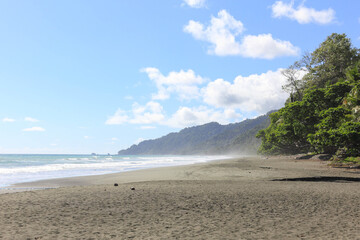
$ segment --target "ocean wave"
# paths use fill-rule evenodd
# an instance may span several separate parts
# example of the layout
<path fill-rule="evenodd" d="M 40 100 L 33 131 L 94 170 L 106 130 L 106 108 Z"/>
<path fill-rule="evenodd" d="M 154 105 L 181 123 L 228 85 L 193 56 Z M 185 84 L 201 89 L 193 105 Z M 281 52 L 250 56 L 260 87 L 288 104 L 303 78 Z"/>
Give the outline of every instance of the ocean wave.
<path fill-rule="evenodd" d="M 205 162 L 210 160 L 223 159 L 230 157 L 228 156 L 140 156 L 115 156 L 111 158 L 107 156 L 98 157 L 97 159 L 92 157 L 78 156 L 65 157 L 63 156 L 47 158 L 42 156 L 37 161 L 32 157 L 22 159 L 23 163 L 19 164 L 18 159 L 13 159 L 13 164 L 0 164 L 0 186 L 5 186 L 11 184 L 27 181 L 32 181 L 39 180 L 62 177 L 70 177 L 102 174 L 142 169 L 164 166 L 186 165 L 196 163 Z M 27 167 L 23 165 L 27 163 Z"/>
<path fill-rule="evenodd" d="M 39 166 L 18 167 L 12 168 L 0 168 L 0 174 L 5 174 L 26 173 L 48 172 L 51 171 L 67 170 L 76 169 L 103 169 L 115 167 L 125 167 L 130 166 L 133 164 L 130 162 L 110 162 L 105 163 L 101 163 L 81 164 L 73 164 L 69 163 L 61 164 L 51 164 Z"/>

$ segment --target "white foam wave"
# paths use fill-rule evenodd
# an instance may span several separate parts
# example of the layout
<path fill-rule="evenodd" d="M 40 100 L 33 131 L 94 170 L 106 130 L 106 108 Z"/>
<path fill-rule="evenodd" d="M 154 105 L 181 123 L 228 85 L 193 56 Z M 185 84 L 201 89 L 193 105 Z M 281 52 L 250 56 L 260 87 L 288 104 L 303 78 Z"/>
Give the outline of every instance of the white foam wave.
<path fill-rule="evenodd" d="M 9 167 L 6 165 L 0 165 L 0 186 L 4 186 L 20 182 L 46 179 L 60 177 L 67 177 L 91 175 L 118 172 L 164 166 L 184 165 L 212 160 L 229 158 L 229 156 L 143 156 L 139 157 L 131 156 L 114 156 L 114 159 L 106 156 L 97 159 L 92 157 L 89 158 L 85 157 L 63 157 L 56 159 L 52 159 L 45 164 L 41 158 L 38 162 L 34 161 L 35 165 L 31 164 L 27 166 L 16 164 Z M 28 159 L 24 159 L 24 163 L 30 164 L 29 163 Z"/>
<path fill-rule="evenodd" d="M 35 173 L 40 172 L 57 171 L 61 170 L 82 169 L 102 169 L 114 167 L 124 167 L 133 165 L 133 162 L 108 162 L 106 163 L 102 163 L 80 164 L 51 164 L 39 166 L 18 167 L 16 168 L 0 168 L 0 174 L 6 174 L 27 173 Z"/>
<path fill-rule="evenodd" d="M 17 167 L 9 168 L 0 168 L 0 174 L 9 174 L 28 173 L 32 173 L 45 172 L 65 170 L 80 169 L 78 170 L 85 169 L 83 170 L 90 169 L 101 169 L 118 168 L 135 167 L 133 166 L 154 167 L 164 165 L 171 165 L 174 161 L 174 159 L 168 158 L 155 158 L 144 160 L 147 158 L 140 158 L 144 161 L 116 161 L 118 162 L 110 161 L 112 162 L 106 161 L 102 161 L 95 163 L 81 163 L 77 164 L 73 163 L 55 164 L 50 164 L 38 166 Z M 186 159 L 185 161 L 180 161 L 185 164 L 187 163 Z"/>

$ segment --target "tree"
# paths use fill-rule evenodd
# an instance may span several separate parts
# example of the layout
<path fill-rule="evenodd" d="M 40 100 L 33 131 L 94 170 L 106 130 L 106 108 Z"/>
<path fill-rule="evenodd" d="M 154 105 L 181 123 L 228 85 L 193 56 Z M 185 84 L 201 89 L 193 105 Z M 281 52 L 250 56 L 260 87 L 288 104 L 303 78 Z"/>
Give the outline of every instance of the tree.
<path fill-rule="evenodd" d="M 286 78 L 286 84 L 282 86 L 283 91 L 284 91 L 290 94 L 290 99 L 287 100 L 287 104 L 289 102 L 299 101 L 302 99 L 307 80 L 305 77 L 307 72 L 309 72 L 311 68 L 311 55 L 309 52 L 305 52 L 303 56 L 300 60 L 295 62 L 294 64 L 289 66 L 288 68 L 281 71 L 282 75 Z"/>
<path fill-rule="evenodd" d="M 310 71 L 312 62 L 312 56 L 310 52 L 306 51 L 305 51 L 301 59 L 295 62 L 294 65 L 296 68 L 301 69 L 308 71 Z"/>
<path fill-rule="evenodd" d="M 319 115 L 321 119 L 319 124 L 316 125 L 316 131 L 314 134 L 310 133 L 307 140 L 310 142 L 313 148 L 317 152 L 335 154 L 337 150 L 343 146 L 339 139 L 339 132 L 338 130 L 342 123 L 348 122 L 347 116 L 350 115 L 351 111 L 341 106 L 334 108 L 330 108 L 322 111 Z"/>
<path fill-rule="evenodd" d="M 292 102 L 303 99 L 302 98 L 303 92 L 303 89 L 305 85 L 303 80 L 302 79 L 301 73 L 302 69 L 298 69 L 294 66 L 296 65 L 291 65 L 290 67 L 281 71 L 281 73 L 286 79 L 286 84 L 282 86 L 283 91 L 284 91 L 290 94 L 290 102 Z"/>
<path fill-rule="evenodd" d="M 353 47 L 349 38 L 347 38 L 345 34 L 341 34 L 333 33 L 323 42 L 320 45 L 311 55 L 310 70 L 307 77 L 309 81 L 310 86 L 323 87 L 327 85 L 336 83 L 340 78 L 346 78 L 346 69 L 350 66 L 354 65 L 359 59 L 359 49 Z"/>
<path fill-rule="evenodd" d="M 313 53 L 304 55 L 302 59 L 296 62 L 281 73 L 286 77 L 287 83 L 282 88 L 290 94 L 290 99 L 280 111 L 270 115 L 271 121 L 269 127 L 261 131 L 256 135 L 262 142 L 258 152 L 265 154 L 284 154 L 305 153 L 311 151 L 334 154 L 341 158 L 352 156 L 360 156 L 360 62 L 359 49 L 352 47 L 350 40 L 343 34 L 333 33 Z M 304 77 L 299 76 L 300 71 L 307 71 Z"/>
<path fill-rule="evenodd" d="M 268 128 L 258 133 L 257 137 L 262 139 L 262 143 L 259 149 L 259 152 L 269 154 L 291 154 L 307 152 L 311 148 L 310 144 L 307 140 L 307 134 L 314 132 L 314 127 L 317 122 L 317 118 L 313 108 L 305 102 L 297 101 L 296 102 L 290 103 L 278 111 L 270 115 L 271 123 Z"/>
<path fill-rule="evenodd" d="M 343 156 L 351 156 L 357 153 L 357 148 L 359 144 L 351 143 L 351 141 L 359 139 L 360 132 L 356 132 L 359 128 L 360 123 L 350 124 L 357 120 L 360 101 L 358 87 L 360 82 L 352 83 L 349 80 L 336 83 L 325 88 L 307 89 L 302 100 L 293 102 L 288 104 L 277 112 L 270 115 L 271 120 L 270 127 L 261 131 L 256 136 L 262 140 L 262 142 L 258 152 L 268 154 L 288 154 L 305 153 L 311 151 L 334 154 L 340 149 Z"/>

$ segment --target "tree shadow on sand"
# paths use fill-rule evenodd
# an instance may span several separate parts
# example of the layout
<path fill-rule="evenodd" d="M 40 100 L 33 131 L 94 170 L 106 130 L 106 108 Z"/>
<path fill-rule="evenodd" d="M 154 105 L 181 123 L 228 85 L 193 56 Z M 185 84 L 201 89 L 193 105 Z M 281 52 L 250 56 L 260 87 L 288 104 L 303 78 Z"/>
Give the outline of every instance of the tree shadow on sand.
<path fill-rule="evenodd" d="M 360 178 L 348 177 L 342 177 L 324 176 L 318 176 L 314 177 L 309 177 L 297 178 L 293 178 L 275 179 L 271 181 L 291 181 L 310 182 L 360 182 Z"/>

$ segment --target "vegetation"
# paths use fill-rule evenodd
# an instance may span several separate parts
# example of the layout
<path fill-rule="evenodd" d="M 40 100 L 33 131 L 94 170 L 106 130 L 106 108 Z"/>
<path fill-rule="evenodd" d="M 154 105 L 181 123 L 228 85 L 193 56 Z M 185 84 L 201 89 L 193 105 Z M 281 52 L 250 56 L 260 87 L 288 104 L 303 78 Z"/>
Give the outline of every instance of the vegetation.
<path fill-rule="evenodd" d="M 255 154 L 260 145 L 261 141 L 255 137 L 256 133 L 261 129 L 266 128 L 269 124 L 269 113 L 254 119 L 249 119 L 242 122 L 225 125 L 221 125 L 214 122 L 194 127 L 186 128 L 176 133 L 172 133 L 157 139 L 144 141 L 127 149 L 119 151 L 118 154 L 123 155 L 161 155 L 178 154 L 182 155 L 199 154 L 226 154 L 230 153 L 237 154 Z"/>
<path fill-rule="evenodd" d="M 287 84 L 282 88 L 291 94 L 284 107 L 270 116 L 271 122 L 268 128 L 258 132 L 257 137 L 262 140 L 259 152 L 263 154 L 292 154 L 313 152 L 331 154 L 335 155 L 341 159 L 356 159 L 360 154 L 360 60 L 359 49 L 352 47 L 350 39 L 344 34 L 333 34 L 329 36 L 312 54 L 305 54 L 303 58 L 282 73 L 287 79 Z"/>

